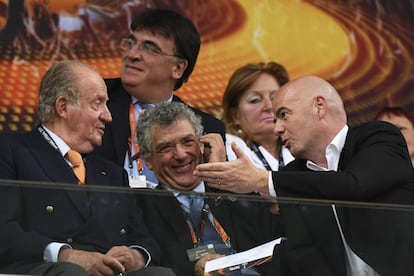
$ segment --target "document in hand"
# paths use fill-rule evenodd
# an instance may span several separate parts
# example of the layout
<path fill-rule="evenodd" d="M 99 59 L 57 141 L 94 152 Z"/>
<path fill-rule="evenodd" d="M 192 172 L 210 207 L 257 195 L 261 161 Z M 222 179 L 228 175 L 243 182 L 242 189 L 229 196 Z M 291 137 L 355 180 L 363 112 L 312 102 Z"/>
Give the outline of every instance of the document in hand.
<path fill-rule="evenodd" d="M 266 243 L 245 251 L 238 253 L 226 256 L 206 262 L 204 276 L 213 276 L 224 275 L 228 272 L 255 266 L 263 263 L 268 261 L 272 258 L 274 246 L 279 244 L 287 238 L 282 237 Z"/>

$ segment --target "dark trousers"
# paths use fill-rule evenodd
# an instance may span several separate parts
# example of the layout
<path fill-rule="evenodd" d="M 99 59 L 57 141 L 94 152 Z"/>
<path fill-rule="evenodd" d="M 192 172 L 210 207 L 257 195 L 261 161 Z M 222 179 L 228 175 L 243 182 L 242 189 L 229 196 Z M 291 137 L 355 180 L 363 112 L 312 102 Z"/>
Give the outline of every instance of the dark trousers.
<path fill-rule="evenodd" d="M 30 271 L 30 275 L 55 276 L 57 275 L 62 276 L 88 276 L 88 272 L 80 266 L 72 263 L 66 262 L 60 262 L 56 263 L 50 263 L 41 265 L 37 267 Z M 169 268 L 153 266 L 154 267 L 147 267 L 134 272 L 130 272 L 125 275 L 129 276 L 175 276 L 175 273 Z"/>

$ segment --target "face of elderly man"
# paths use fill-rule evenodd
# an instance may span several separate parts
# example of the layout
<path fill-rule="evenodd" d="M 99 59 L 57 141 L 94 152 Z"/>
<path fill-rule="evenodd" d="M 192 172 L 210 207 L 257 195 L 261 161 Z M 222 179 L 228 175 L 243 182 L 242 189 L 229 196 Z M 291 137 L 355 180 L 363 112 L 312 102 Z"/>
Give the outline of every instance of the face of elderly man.
<path fill-rule="evenodd" d="M 85 67 L 79 67 L 75 69 L 77 74 L 81 75 L 77 85 L 81 91 L 79 94 L 78 104 L 74 104 L 67 102 L 65 111 L 66 125 L 70 134 L 71 143 L 72 147 L 83 153 L 91 152 L 96 147 L 101 145 L 105 127 L 105 124 L 111 122 L 112 118 L 106 104 L 108 100 L 106 85 L 99 74 Z"/>

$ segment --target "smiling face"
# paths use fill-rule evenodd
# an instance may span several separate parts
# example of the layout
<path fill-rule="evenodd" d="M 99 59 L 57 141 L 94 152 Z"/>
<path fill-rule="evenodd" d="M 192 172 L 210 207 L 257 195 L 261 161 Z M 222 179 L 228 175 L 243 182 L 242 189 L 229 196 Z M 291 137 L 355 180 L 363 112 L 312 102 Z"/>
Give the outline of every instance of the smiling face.
<path fill-rule="evenodd" d="M 125 87 L 131 95 L 143 102 L 148 103 L 155 103 L 161 101 L 167 100 L 170 96 L 173 90 L 176 80 L 181 77 L 187 65 L 187 61 L 174 56 L 174 42 L 172 38 L 168 38 L 143 30 L 138 30 L 130 34 L 129 38 L 137 43 L 131 47 L 124 49 L 124 53 L 122 57 L 121 74 L 121 79 Z M 147 47 L 142 47 L 142 45 L 150 45 L 153 50 L 157 49 L 157 51 L 149 51 Z"/>
<path fill-rule="evenodd" d="M 160 182 L 177 190 L 191 190 L 199 184 L 201 180 L 193 175 L 196 166 L 201 162 L 202 158 L 200 146 L 194 130 L 189 122 L 184 119 L 179 119 L 168 127 L 153 126 L 151 129 L 151 135 L 153 139 L 152 144 L 152 156 L 150 160 L 146 160 L 148 167 L 153 170 Z"/>
<path fill-rule="evenodd" d="M 257 79 L 242 96 L 238 105 L 237 110 L 234 110 L 234 115 L 233 115 L 235 124 L 240 126 L 240 128 L 244 133 L 253 138 L 253 140 L 259 143 L 264 135 L 273 135 L 274 121 L 274 115 L 272 109 L 272 99 L 280 87 L 278 83 L 273 76 L 265 73 L 260 75 Z"/>

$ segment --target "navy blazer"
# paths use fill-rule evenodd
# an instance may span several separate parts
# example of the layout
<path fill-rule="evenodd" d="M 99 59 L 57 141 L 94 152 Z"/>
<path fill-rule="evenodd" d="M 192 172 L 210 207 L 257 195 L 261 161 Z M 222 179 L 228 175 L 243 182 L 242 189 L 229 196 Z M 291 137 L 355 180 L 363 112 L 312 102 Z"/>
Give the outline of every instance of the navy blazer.
<path fill-rule="evenodd" d="M 86 184 L 83 188 L 77 185 L 77 180 L 72 170 L 58 151 L 46 141 L 37 128 L 30 133 L 22 134 L 9 134 L 1 133 L 0 138 L 0 179 L 36 181 L 27 185 L 7 184 L 7 181 L 0 184 L 0 273 L 27 273 L 34 267 L 43 263 L 43 251 L 49 242 L 57 242 L 68 243 L 75 249 L 105 253 L 114 245 L 140 245 L 149 251 L 156 264 L 159 259 L 159 248 L 150 235 L 142 219 L 140 211 L 136 206 L 135 196 L 128 192 L 128 183 L 126 172 L 120 167 L 108 161 L 91 157 L 86 157 Z M 52 182 L 56 185 L 44 185 Z M 118 191 L 112 187 L 119 187 Z"/>
<path fill-rule="evenodd" d="M 190 262 L 187 255 L 186 250 L 193 248 L 193 244 L 190 232 L 183 212 L 179 201 L 174 197 L 173 193 L 162 189 L 160 185 L 156 188 L 160 190 L 158 194 L 151 190 L 147 193 L 140 194 L 137 201 L 143 211 L 143 216 L 146 223 L 152 234 L 157 241 L 161 248 L 161 265 L 172 268 L 177 275 L 184 276 L 194 276 L 194 262 Z M 211 192 L 217 192 L 205 187 L 209 193 L 209 197 L 205 200 L 208 202 L 212 212 L 216 218 L 230 237 L 231 245 L 237 252 L 245 250 L 274 239 L 280 237 L 281 232 L 279 218 L 269 212 L 269 202 L 247 201 L 244 199 L 237 199 L 233 196 L 227 196 L 213 197 Z M 272 262 L 261 265 L 258 268 L 264 275 L 276 275 Z"/>
<path fill-rule="evenodd" d="M 115 78 L 111 79 L 104 79 L 107 86 L 109 99 L 108 106 L 112 116 L 112 123 L 106 125 L 103 141 L 102 145 L 92 153 L 100 155 L 122 166 L 124 165 L 125 157 L 128 147 L 128 139 L 130 136 L 129 109 L 131 101 L 131 97 L 127 92 L 123 86 L 120 78 Z M 219 133 L 225 142 L 225 128 L 223 122 L 211 115 L 201 111 L 188 105 L 195 113 L 197 115 L 201 117 L 205 133 Z M 174 95 L 173 97 L 173 101 L 183 103 L 181 99 Z"/>
<path fill-rule="evenodd" d="M 296 159 L 279 172 L 273 172 L 273 180 L 276 192 L 281 197 L 304 198 L 365 202 L 376 202 L 398 204 L 414 204 L 414 193 L 413 170 L 405 141 L 399 130 L 393 125 L 383 122 L 371 122 L 349 129 L 344 147 L 341 153 L 337 172 L 311 172 L 306 166 L 306 160 Z M 288 240 L 275 248 L 275 256 L 286 275 L 346 276 L 344 249 L 332 208 L 329 204 L 324 205 L 280 203 L 281 220 Z M 347 242 L 354 252 L 381 275 L 399 276 L 410 275 L 414 269 L 414 237 L 412 233 L 414 222 L 412 211 L 357 207 L 345 207 L 338 203 L 336 207 L 339 220 Z"/>

